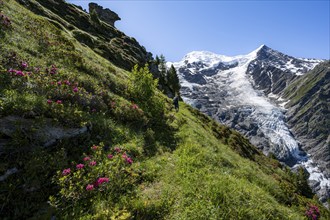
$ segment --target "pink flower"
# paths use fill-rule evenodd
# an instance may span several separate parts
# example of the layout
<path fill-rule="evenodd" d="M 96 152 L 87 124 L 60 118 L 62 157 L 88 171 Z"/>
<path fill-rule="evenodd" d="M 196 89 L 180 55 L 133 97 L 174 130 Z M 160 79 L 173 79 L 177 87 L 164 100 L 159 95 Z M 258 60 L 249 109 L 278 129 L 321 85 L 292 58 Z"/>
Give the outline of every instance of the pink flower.
<path fill-rule="evenodd" d="M 95 166 L 96 165 L 96 161 L 92 161 L 88 164 L 91 166 Z"/>
<path fill-rule="evenodd" d="M 94 189 L 94 185 L 90 184 L 89 183 L 86 187 L 87 192 L 88 191 L 92 191 Z"/>
<path fill-rule="evenodd" d="M 78 169 L 83 169 L 84 168 L 84 164 L 77 164 L 76 167 Z"/>
<path fill-rule="evenodd" d="M 109 182 L 109 178 L 103 177 L 102 177 L 98 179 L 96 183 L 98 185 L 100 185 L 104 183 Z"/>
<path fill-rule="evenodd" d="M 94 145 L 90 148 L 92 148 L 92 150 L 97 150 L 98 148 L 98 146 Z"/>
<path fill-rule="evenodd" d="M 70 174 L 71 170 L 70 168 L 66 168 L 68 169 L 64 169 L 62 172 L 62 175 L 66 176 Z"/>
<path fill-rule="evenodd" d="M 57 73 L 57 69 L 55 65 L 52 65 L 50 72 L 51 75 L 53 75 Z M 46 69 L 47 71 L 49 70 L 47 69 Z"/>
<path fill-rule="evenodd" d="M 113 157 L 113 155 L 112 154 L 108 154 L 107 157 L 107 158 L 112 159 Z"/>
<path fill-rule="evenodd" d="M 57 100 L 56 103 L 58 104 L 62 104 L 62 101 L 61 100 Z"/>
<path fill-rule="evenodd" d="M 128 157 L 125 152 L 122 156 L 123 160 L 124 158 L 125 160 L 128 164 L 132 164 L 133 162 L 133 160 L 129 157 Z"/>
<path fill-rule="evenodd" d="M 11 68 L 7 71 L 10 73 L 16 72 L 17 71 Z"/>
<path fill-rule="evenodd" d="M 52 104 L 52 100 L 48 99 L 47 102 L 47 104 Z"/>
<path fill-rule="evenodd" d="M 117 153 L 121 152 L 121 149 L 119 147 L 115 147 L 114 149 Z"/>
<path fill-rule="evenodd" d="M 90 161 L 91 159 L 91 158 L 87 156 L 88 157 L 86 157 L 82 160 L 86 161 Z"/>
<path fill-rule="evenodd" d="M 128 157 L 125 159 L 128 164 L 132 164 L 133 162 L 133 160 L 129 157 Z"/>
<path fill-rule="evenodd" d="M 25 75 L 22 71 L 18 70 L 16 70 L 16 74 L 14 75 L 19 76 L 25 76 Z"/>
<path fill-rule="evenodd" d="M 63 82 L 59 81 L 58 80 L 57 85 L 61 86 L 63 84 L 61 83 Z"/>
<path fill-rule="evenodd" d="M 131 108 L 134 109 L 138 109 L 138 105 L 134 104 L 132 104 Z"/>
<path fill-rule="evenodd" d="M 73 92 L 76 92 L 74 93 L 78 92 L 78 88 L 76 87 L 73 89 Z"/>
<path fill-rule="evenodd" d="M 22 62 L 21 67 L 24 69 L 28 67 L 28 64 L 26 62 Z"/>

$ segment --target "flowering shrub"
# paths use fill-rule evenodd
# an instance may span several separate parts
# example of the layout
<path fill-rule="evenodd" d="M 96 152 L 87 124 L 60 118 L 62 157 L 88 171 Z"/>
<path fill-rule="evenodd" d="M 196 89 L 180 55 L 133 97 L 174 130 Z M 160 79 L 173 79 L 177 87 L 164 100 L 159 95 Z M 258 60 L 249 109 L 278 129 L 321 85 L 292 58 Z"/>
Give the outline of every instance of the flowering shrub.
<path fill-rule="evenodd" d="M 104 102 L 102 96 L 98 94 L 93 94 L 85 90 L 75 78 L 71 77 L 65 77 L 57 66 L 53 64 L 45 68 L 41 67 L 36 67 L 29 65 L 28 61 L 22 59 L 17 56 L 15 52 L 12 52 L 3 58 L 0 62 L 7 68 L 0 71 L 0 88 L 3 90 L 7 89 L 10 90 L 20 91 L 20 98 L 24 99 L 24 93 L 41 97 L 45 97 L 45 105 L 48 109 L 43 109 L 41 113 L 47 117 L 51 117 L 60 122 L 68 126 L 80 126 L 85 125 L 88 114 L 100 112 L 106 112 L 108 107 Z M 6 109 L 6 114 L 10 114 L 10 111 L 20 112 L 24 113 L 25 110 L 21 109 L 15 109 L 12 107 Z M 5 97 L 5 100 L 12 100 L 12 102 L 18 102 L 11 97 Z M 33 109 L 29 109 L 26 111 L 30 111 Z"/>
<path fill-rule="evenodd" d="M 0 12 L 0 27 L 9 28 L 11 27 L 11 22 L 9 18 L 5 15 Z"/>
<path fill-rule="evenodd" d="M 320 212 L 317 206 L 310 204 L 305 213 L 306 217 L 309 219 L 314 220 L 318 220 L 320 217 Z"/>
<path fill-rule="evenodd" d="M 52 205 L 63 210 L 67 210 L 67 205 L 72 203 L 76 204 L 85 203 L 91 200 L 86 200 L 86 198 L 104 198 L 116 200 L 125 193 L 130 191 L 136 181 L 136 177 L 137 175 L 131 165 L 133 164 L 133 160 L 125 149 L 120 147 L 114 147 L 108 151 L 104 150 L 103 144 L 99 145 L 93 145 L 91 148 L 91 154 L 83 156 L 80 162 L 71 168 L 66 168 L 62 171 L 58 171 L 54 180 L 60 188 L 60 191 L 58 197 L 51 197 L 50 200 Z"/>
<path fill-rule="evenodd" d="M 45 116 L 54 118 L 56 120 L 69 126 L 80 126 L 85 125 L 88 114 L 102 113 L 106 113 L 123 122 L 129 123 L 133 123 L 137 125 L 146 125 L 150 116 L 149 110 L 158 106 L 162 109 L 162 105 L 157 105 L 152 101 L 147 105 L 141 108 L 140 104 L 113 97 L 105 88 L 100 87 L 94 87 L 90 85 L 85 81 L 78 82 L 78 79 L 73 76 L 64 76 L 63 69 L 59 69 L 55 64 L 45 67 L 37 67 L 29 65 L 28 61 L 18 58 L 15 52 L 5 57 L 7 70 L 5 74 L 1 74 L 1 87 L 5 88 L 4 86 L 13 90 L 22 91 L 39 96 L 45 97 L 45 105 L 49 109 L 44 112 Z M 155 95 L 153 90 L 149 93 L 143 95 L 146 96 Z M 152 81 L 153 88 L 156 82 Z M 152 76 L 148 73 L 148 79 Z M 87 86 L 88 91 L 83 87 Z M 155 96 L 150 99 L 155 100 Z M 147 109 L 147 115 L 145 110 L 142 109 Z M 140 78 L 136 76 L 136 79 Z"/>

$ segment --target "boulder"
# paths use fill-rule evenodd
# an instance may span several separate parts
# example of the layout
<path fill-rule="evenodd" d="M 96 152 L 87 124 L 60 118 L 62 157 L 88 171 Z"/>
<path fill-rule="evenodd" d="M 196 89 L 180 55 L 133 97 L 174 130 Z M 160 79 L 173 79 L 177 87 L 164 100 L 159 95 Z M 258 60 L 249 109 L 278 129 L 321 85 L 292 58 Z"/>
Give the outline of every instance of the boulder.
<path fill-rule="evenodd" d="M 0 119 L 0 137 L 4 137 L 11 138 L 15 136 L 18 133 L 23 135 L 32 142 L 42 146 L 47 147 L 54 145 L 58 141 L 64 139 L 73 138 L 80 135 L 88 132 L 88 127 L 86 126 L 78 128 L 66 128 L 62 126 L 53 124 L 51 119 L 47 119 L 41 122 L 38 122 L 34 119 L 26 119 L 19 116 L 8 116 Z M 0 138 L 0 143 L 2 142 Z"/>

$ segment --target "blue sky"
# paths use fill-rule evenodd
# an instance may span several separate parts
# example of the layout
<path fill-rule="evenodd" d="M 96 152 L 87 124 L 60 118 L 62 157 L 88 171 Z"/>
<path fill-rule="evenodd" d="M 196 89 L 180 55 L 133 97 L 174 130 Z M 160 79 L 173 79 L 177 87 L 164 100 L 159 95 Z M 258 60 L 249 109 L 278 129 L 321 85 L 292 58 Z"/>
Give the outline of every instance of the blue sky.
<path fill-rule="evenodd" d="M 258 1 L 238 0 L 230 1 L 190 1 L 186 0 L 176 1 L 158 1 L 98 0 L 66 0 L 88 10 L 88 2 L 93 1 L 104 7 L 113 10 L 121 17 L 121 21 L 117 21 L 115 26 L 129 36 L 136 38 L 141 45 L 145 46 L 147 50 L 155 55 L 163 54 L 168 61 L 179 61 L 187 53 L 197 50 L 205 50 L 229 56 L 246 54 L 254 50 L 263 44 L 289 55 L 297 57 L 330 59 L 330 0 L 308 0 L 300 1 L 296 0 Z"/>

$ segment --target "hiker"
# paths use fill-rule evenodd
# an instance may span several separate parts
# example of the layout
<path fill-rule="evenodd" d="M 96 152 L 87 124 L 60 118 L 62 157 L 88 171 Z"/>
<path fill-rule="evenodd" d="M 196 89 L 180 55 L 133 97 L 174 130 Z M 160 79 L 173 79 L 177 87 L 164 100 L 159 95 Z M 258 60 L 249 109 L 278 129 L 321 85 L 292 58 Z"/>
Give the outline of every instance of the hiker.
<path fill-rule="evenodd" d="M 177 94 L 173 99 L 173 104 L 177 112 L 179 111 L 179 98 Z"/>

